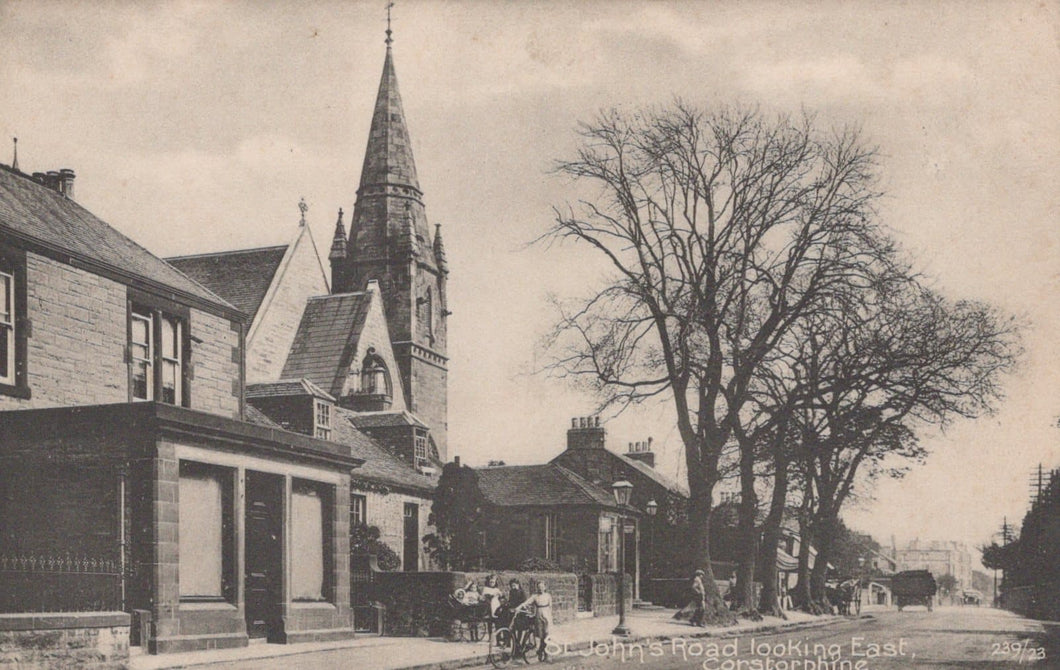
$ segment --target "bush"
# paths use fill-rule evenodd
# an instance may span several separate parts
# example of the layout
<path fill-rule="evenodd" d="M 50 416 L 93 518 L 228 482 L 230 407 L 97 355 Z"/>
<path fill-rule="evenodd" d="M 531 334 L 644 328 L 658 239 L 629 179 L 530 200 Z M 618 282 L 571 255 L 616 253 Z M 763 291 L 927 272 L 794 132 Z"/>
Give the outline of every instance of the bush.
<path fill-rule="evenodd" d="M 554 562 L 544 558 L 536 557 L 531 557 L 526 559 L 518 565 L 518 570 L 522 572 L 566 572 L 561 566 Z"/>
<path fill-rule="evenodd" d="M 395 551 L 379 539 L 381 533 L 377 527 L 364 524 L 357 524 L 351 527 L 350 546 L 351 554 L 368 554 L 377 556 L 377 564 L 381 570 L 390 571 L 398 569 L 401 564 L 400 558 Z"/>

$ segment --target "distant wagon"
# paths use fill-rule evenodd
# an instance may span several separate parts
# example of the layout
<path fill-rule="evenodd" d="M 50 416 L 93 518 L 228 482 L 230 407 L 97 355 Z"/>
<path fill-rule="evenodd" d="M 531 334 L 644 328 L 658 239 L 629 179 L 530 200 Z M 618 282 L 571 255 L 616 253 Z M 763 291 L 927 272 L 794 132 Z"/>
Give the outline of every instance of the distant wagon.
<path fill-rule="evenodd" d="M 982 592 L 974 589 L 964 589 L 962 596 L 962 602 L 966 605 L 973 605 L 977 606 L 981 605 L 983 598 Z"/>
<path fill-rule="evenodd" d="M 913 570 L 897 573 L 892 579 L 892 593 L 896 601 L 899 612 L 906 606 L 913 605 L 923 605 L 930 611 L 932 610 L 934 597 L 937 592 L 937 585 L 929 570 Z"/>

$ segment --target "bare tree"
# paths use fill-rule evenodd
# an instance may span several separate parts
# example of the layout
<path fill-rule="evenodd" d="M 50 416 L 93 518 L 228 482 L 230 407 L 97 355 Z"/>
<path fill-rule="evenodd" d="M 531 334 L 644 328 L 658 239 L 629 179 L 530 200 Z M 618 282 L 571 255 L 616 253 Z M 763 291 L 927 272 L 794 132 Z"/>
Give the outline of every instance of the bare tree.
<path fill-rule="evenodd" d="M 756 110 L 727 110 L 708 114 L 677 102 L 669 108 L 626 115 L 614 110 L 581 127 L 582 145 L 575 158 L 558 164 L 558 171 L 594 189 L 594 196 L 558 212 L 546 240 L 575 240 L 608 262 L 613 272 L 603 289 L 572 309 L 564 309 L 550 342 L 555 353 L 554 372 L 582 381 L 601 394 L 604 404 L 620 408 L 657 396 L 672 402 L 685 453 L 690 493 L 689 516 L 696 560 L 708 573 L 708 618 L 715 621 L 732 618 L 713 586 L 709 540 L 710 509 L 724 451 L 730 441 L 751 442 L 758 428 L 746 425 L 750 414 L 745 411 L 755 372 L 792 325 L 830 293 L 857 281 L 865 267 L 887 251 L 874 223 L 875 153 L 854 131 L 819 132 L 811 119 L 768 119 Z"/>
<path fill-rule="evenodd" d="M 796 597 L 812 612 L 824 605 L 824 590 L 827 567 L 842 505 L 855 493 L 856 485 L 881 476 L 901 476 L 911 464 L 927 455 L 918 438 L 926 428 L 944 426 L 959 417 L 970 418 L 990 411 L 1001 396 L 1001 374 L 1012 369 L 1021 353 L 1018 322 L 987 305 L 968 301 L 951 302 L 904 276 L 862 293 L 860 301 L 845 303 L 843 309 L 821 314 L 791 329 L 806 353 L 799 369 L 813 398 L 800 412 L 805 496 L 813 504 L 809 532 L 819 553 L 808 583 L 805 579 L 805 566 L 800 566 L 800 587 Z"/>

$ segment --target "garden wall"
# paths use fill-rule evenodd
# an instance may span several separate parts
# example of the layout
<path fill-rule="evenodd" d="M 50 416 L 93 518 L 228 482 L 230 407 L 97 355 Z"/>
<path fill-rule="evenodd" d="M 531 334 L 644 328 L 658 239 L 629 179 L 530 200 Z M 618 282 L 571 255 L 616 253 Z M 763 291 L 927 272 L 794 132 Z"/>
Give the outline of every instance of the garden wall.
<path fill-rule="evenodd" d="M 1048 583 L 1007 589 L 1001 593 L 1001 603 L 1002 607 L 1023 616 L 1043 620 L 1060 621 L 1060 580 Z"/>
<path fill-rule="evenodd" d="M 129 614 L 121 612 L 0 614 L 0 666 L 30 670 L 72 667 L 99 670 L 126 668 L 129 656 Z"/>
<path fill-rule="evenodd" d="M 511 579 L 518 579 L 529 595 L 533 584 L 544 580 L 553 598 L 553 621 L 559 625 L 576 618 L 578 602 L 578 576 L 572 573 L 522 572 L 500 571 L 496 572 L 376 572 L 368 589 L 370 599 L 381 603 L 385 608 L 383 634 L 395 636 L 436 637 L 449 636 L 452 630 L 453 612 L 449 596 L 472 579 L 481 587 L 489 574 L 496 574 L 502 592 L 506 592 Z M 589 576 L 592 582 L 593 616 L 609 616 L 617 613 L 617 576 L 613 574 L 594 574 Z M 632 607 L 632 578 L 627 575 L 625 591 L 627 613 Z"/>

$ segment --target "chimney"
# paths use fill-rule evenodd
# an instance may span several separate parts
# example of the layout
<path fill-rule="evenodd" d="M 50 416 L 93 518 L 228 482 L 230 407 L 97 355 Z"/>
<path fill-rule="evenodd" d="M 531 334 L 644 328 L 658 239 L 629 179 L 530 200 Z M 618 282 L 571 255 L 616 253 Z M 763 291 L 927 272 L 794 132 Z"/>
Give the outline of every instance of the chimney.
<path fill-rule="evenodd" d="M 633 442 L 629 443 L 629 449 L 626 455 L 629 458 L 640 461 L 648 465 L 649 467 L 654 468 L 655 460 L 654 454 L 651 449 L 653 438 L 650 436 L 646 442 Z"/>
<path fill-rule="evenodd" d="M 567 450 L 582 449 L 604 449 L 606 440 L 606 429 L 600 425 L 600 416 L 591 416 L 589 417 L 578 417 L 572 418 L 572 424 L 567 434 Z"/>
<path fill-rule="evenodd" d="M 72 200 L 74 197 L 74 185 L 75 175 L 74 170 L 68 168 L 64 168 L 59 171 L 58 183 L 59 191 L 64 194 L 67 198 Z"/>
<path fill-rule="evenodd" d="M 59 175 L 58 171 L 48 171 L 44 176 L 44 185 L 47 187 L 57 191 L 59 190 Z"/>
<path fill-rule="evenodd" d="M 455 455 L 453 459 L 453 463 L 458 467 L 460 466 L 460 457 L 459 455 Z"/>

